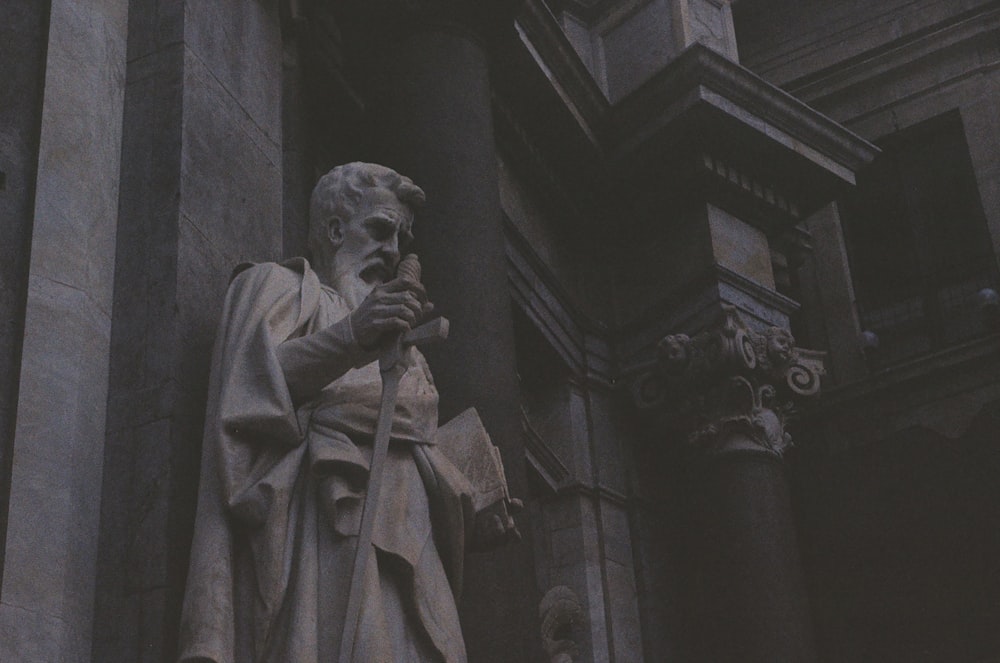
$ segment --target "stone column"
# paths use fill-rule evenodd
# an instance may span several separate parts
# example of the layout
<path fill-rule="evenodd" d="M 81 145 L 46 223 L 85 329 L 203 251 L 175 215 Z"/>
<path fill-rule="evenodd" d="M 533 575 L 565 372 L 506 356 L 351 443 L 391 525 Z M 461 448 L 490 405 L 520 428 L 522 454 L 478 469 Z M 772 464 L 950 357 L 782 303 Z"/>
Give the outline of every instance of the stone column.
<path fill-rule="evenodd" d="M 684 440 L 692 452 L 690 546 L 693 571 L 688 602 L 696 632 L 694 649 L 700 659 L 716 661 L 805 662 L 815 660 L 811 621 L 802 578 L 795 530 L 782 456 L 792 443 L 784 425 L 794 398 L 818 393 L 822 370 L 821 354 L 794 347 L 794 340 L 786 330 L 774 326 L 761 333 L 749 329 L 732 306 L 725 306 L 719 323 L 694 337 L 669 335 L 659 343 L 656 368 L 639 381 L 636 392 L 641 406 L 657 409 L 663 424 Z"/>
<path fill-rule="evenodd" d="M 146 663 L 176 661 L 177 634 L 194 518 L 203 421 L 212 345 L 233 266 L 245 261 L 263 262 L 282 258 L 282 45 L 277 3 L 240 0 L 131 0 L 121 152 L 122 168 L 111 179 L 120 183 L 111 341 L 103 484 L 100 490 L 101 521 L 92 655 L 66 660 Z"/>
<path fill-rule="evenodd" d="M 362 76 L 369 107 L 370 133 L 376 144 L 369 157 L 413 178 L 426 191 L 427 203 L 416 218 L 414 251 L 421 257 L 424 282 L 438 312 L 451 320 L 450 341 L 427 352 L 441 399 L 441 421 L 445 421 L 469 407 L 477 408 L 490 435 L 501 451 L 512 494 L 523 498 L 526 490 L 513 331 L 492 114 L 487 45 L 504 28 L 512 30 L 514 2 L 489 3 L 455 2 L 367 3 L 352 20 L 363 22 L 362 30 L 344 29 L 345 37 L 361 35 L 377 48 L 365 58 L 371 67 Z M 529 545 L 524 544 L 468 559 L 461 609 L 470 661 L 536 660 L 541 645 L 522 636 L 536 631 L 537 599 Z"/>
<path fill-rule="evenodd" d="M 46 34 L 31 36 L 46 38 L 42 97 L 28 263 L 23 332 L 12 447 L 9 502 L 2 505 L 8 516 L 0 594 L 0 660 L 23 663 L 90 660 L 104 441 L 109 352 L 112 320 L 112 288 L 116 258 L 116 228 L 128 7 L 127 0 L 102 0 L 86 3 L 51 0 Z M 33 168 L 30 159 L 12 174 L 12 185 L 23 195 L 26 170 Z M 6 233 L 0 243 L 14 241 L 24 247 L 23 229 Z M 24 102 L 6 99 L 1 104 L 25 110 Z"/>

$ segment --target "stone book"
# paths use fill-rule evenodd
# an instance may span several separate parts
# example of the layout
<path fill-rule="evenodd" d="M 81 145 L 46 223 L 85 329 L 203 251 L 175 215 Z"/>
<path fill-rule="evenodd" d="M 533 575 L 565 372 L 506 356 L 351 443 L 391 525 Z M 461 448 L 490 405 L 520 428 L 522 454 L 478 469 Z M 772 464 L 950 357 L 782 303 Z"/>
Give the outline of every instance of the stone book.
<path fill-rule="evenodd" d="M 510 499 L 507 482 L 499 450 L 492 442 L 475 408 L 469 408 L 439 428 L 435 437 L 435 443 L 448 460 L 455 466 L 474 488 L 473 506 L 477 514 L 492 508 L 498 509 L 498 515 L 506 516 L 506 507 Z"/>

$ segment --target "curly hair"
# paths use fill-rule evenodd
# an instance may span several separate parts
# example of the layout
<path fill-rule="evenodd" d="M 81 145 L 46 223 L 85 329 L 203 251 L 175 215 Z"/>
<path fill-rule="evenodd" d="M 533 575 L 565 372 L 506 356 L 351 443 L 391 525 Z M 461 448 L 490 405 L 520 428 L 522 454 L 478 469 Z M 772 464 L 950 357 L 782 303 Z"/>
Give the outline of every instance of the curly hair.
<path fill-rule="evenodd" d="M 353 216 L 367 189 L 380 188 L 389 191 L 402 203 L 414 211 L 425 203 L 425 193 L 411 179 L 381 165 L 361 162 L 353 162 L 336 167 L 321 177 L 312 191 L 310 203 L 308 246 L 314 258 L 323 254 L 322 248 L 327 244 L 327 220 L 334 217 L 346 220 Z"/>

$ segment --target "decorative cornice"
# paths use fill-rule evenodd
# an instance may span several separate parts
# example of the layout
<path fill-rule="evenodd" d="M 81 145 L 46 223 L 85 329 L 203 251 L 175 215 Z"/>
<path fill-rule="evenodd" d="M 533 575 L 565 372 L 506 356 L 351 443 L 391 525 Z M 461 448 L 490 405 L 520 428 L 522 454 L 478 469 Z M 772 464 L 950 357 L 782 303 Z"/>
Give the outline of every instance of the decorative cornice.
<path fill-rule="evenodd" d="M 768 307 L 785 315 L 789 316 L 797 312 L 801 307 L 799 303 L 779 293 L 773 289 L 762 285 L 753 280 L 741 275 L 734 271 L 716 263 L 713 270 L 720 283 L 729 285 L 751 296 Z"/>
<path fill-rule="evenodd" d="M 748 70 L 700 44 L 693 44 L 649 81 L 616 105 L 612 114 L 611 139 L 619 159 L 627 158 L 691 106 L 700 103 L 709 105 L 752 130 L 764 133 L 771 139 L 801 154 L 843 180 L 853 183 L 853 173 L 871 161 L 879 152 L 877 148 L 832 120 Z"/>
<path fill-rule="evenodd" d="M 781 186 L 762 181 L 758 176 L 716 157 L 708 152 L 702 152 L 697 166 L 699 170 L 712 176 L 714 180 L 723 184 L 734 192 L 744 196 L 751 197 L 760 205 L 768 210 L 769 215 L 786 216 L 797 222 L 802 217 L 800 205 L 793 196 L 784 192 Z"/>
<path fill-rule="evenodd" d="M 655 366 L 633 383 L 633 395 L 642 409 L 656 409 L 673 429 L 680 429 L 689 443 L 710 454 L 749 451 L 780 457 L 791 445 L 791 438 L 784 428 L 795 399 L 816 395 L 820 389 L 820 378 L 824 374 L 823 353 L 795 347 L 791 333 L 777 326 L 758 333 L 748 327 L 734 307 L 726 305 L 719 321 L 714 327 L 693 337 L 682 334 L 667 335 L 658 345 Z"/>
<path fill-rule="evenodd" d="M 1000 368 L 1000 333 L 993 333 L 986 336 L 871 373 L 867 378 L 837 387 L 824 394 L 823 402 L 803 417 L 805 423 L 814 427 L 838 426 L 848 421 L 861 422 L 852 428 L 856 433 L 853 438 L 844 440 L 844 448 L 862 447 L 875 441 L 880 430 L 884 437 L 886 428 L 893 429 L 898 422 L 911 422 L 913 417 L 898 415 L 902 412 L 912 412 L 924 409 L 928 403 L 928 394 L 933 393 L 936 401 L 942 402 L 961 395 L 987 391 L 996 381 L 996 376 Z M 870 425 L 877 420 L 878 426 Z"/>
<path fill-rule="evenodd" d="M 828 97 L 843 93 L 859 86 L 873 86 L 873 80 L 893 75 L 903 68 L 912 69 L 916 63 L 932 59 L 939 64 L 944 53 L 966 48 L 976 51 L 981 42 L 995 40 L 1000 27 L 1000 3 L 993 2 L 993 6 L 981 7 L 962 13 L 903 37 L 880 45 L 848 59 L 787 81 L 779 81 L 783 89 L 812 103 L 821 102 Z"/>

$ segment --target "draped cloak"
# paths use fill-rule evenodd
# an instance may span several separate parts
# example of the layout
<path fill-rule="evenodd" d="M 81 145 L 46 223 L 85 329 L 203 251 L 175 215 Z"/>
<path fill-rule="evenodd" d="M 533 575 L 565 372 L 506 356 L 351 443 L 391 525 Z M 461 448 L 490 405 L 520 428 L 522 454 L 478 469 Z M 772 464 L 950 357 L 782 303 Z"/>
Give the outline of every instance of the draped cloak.
<path fill-rule="evenodd" d="M 355 550 L 380 393 L 380 379 L 374 355 L 364 353 L 352 336 L 346 303 L 331 289 L 321 284 L 305 259 L 251 266 L 234 279 L 227 294 L 212 359 L 195 530 L 180 632 L 180 661 L 222 663 L 336 663 Z M 461 584 L 465 538 L 472 532 L 472 487 L 435 445 L 437 395 L 423 356 L 411 347 L 408 368 L 402 379 L 365 589 L 365 602 L 355 647 L 355 663 L 418 661 L 464 662 L 466 658 L 455 603 Z M 281 343 L 326 329 L 327 348 L 344 372 L 308 403 L 294 403 L 276 349 Z"/>

